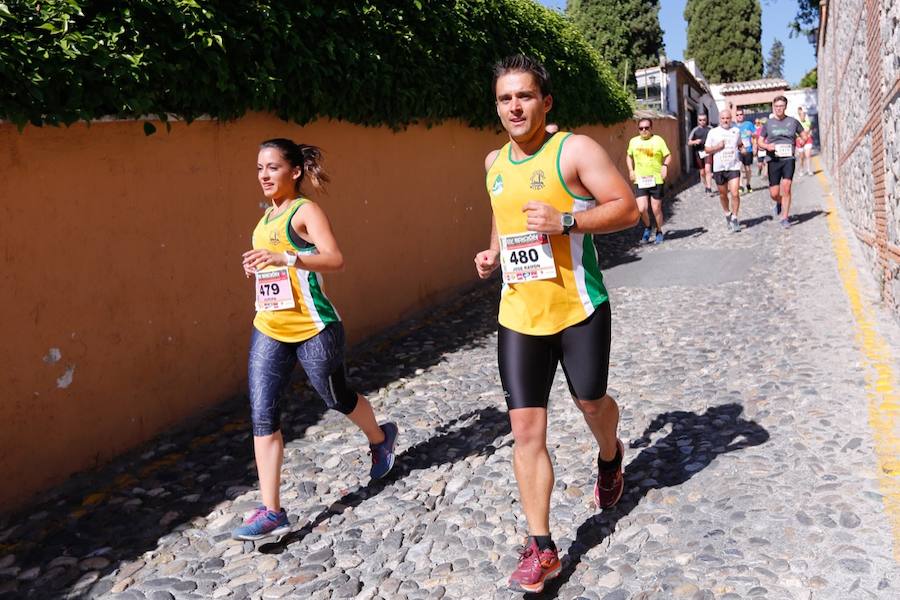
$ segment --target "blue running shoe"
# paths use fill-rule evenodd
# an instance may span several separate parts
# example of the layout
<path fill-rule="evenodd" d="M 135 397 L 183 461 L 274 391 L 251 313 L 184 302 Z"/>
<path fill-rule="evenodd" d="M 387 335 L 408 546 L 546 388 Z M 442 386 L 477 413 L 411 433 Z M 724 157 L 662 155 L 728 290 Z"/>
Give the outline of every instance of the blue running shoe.
<path fill-rule="evenodd" d="M 658 231 L 655 237 L 655 239 L 654 243 L 658 245 L 659 244 L 661 244 L 664 240 L 664 234 L 662 231 Z"/>
<path fill-rule="evenodd" d="M 370 470 L 370 476 L 374 479 L 380 479 L 387 475 L 393 467 L 395 460 L 394 448 L 398 432 L 397 426 L 392 421 L 380 426 L 385 436 L 384 441 L 376 445 L 370 445 L 370 451 L 372 458 L 372 466 Z"/>
<path fill-rule="evenodd" d="M 251 516 L 246 519 L 243 525 L 233 530 L 231 535 L 233 539 L 253 541 L 271 537 L 279 537 L 289 532 L 291 527 L 284 508 L 277 512 L 269 510 L 264 506 L 259 506 Z"/>
<path fill-rule="evenodd" d="M 643 242 L 649 242 L 651 235 L 651 230 L 648 226 L 647 228 L 644 228 L 641 240 Z"/>
<path fill-rule="evenodd" d="M 780 223 L 783 229 L 789 229 L 791 226 L 790 220 L 786 219 L 781 219 Z"/>

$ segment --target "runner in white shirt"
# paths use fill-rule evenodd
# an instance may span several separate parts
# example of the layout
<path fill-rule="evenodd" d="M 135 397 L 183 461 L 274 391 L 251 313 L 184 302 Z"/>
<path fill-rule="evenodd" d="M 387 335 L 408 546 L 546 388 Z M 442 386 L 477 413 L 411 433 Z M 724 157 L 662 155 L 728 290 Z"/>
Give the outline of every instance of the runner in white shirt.
<path fill-rule="evenodd" d="M 739 130 L 731 124 L 732 115 L 730 109 L 724 109 L 719 113 L 720 125 L 709 132 L 706 142 L 705 151 L 712 156 L 712 164 L 713 178 L 717 184 L 721 205 L 724 211 L 727 225 L 732 232 L 737 232 L 741 229 L 738 217 L 740 202 L 740 183 L 741 163 L 739 154 L 743 144 Z M 731 195 L 731 202 L 729 206 L 729 191 Z"/>

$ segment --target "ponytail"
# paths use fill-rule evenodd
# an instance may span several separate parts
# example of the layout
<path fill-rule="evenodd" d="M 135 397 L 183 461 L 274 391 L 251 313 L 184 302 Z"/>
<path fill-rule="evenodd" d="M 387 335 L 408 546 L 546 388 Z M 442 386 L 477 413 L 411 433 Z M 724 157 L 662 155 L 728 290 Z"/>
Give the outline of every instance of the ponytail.
<path fill-rule="evenodd" d="M 282 138 L 274 138 L 260 143 L 260 148 L 274 148 L 279 150 L 286 161 L 293 167 L 300 167 L 301 175 L 295 183 L 295 188 L 299 192 L 302 181 L 308 177 L 313 187 L 320 191 L 325 191 L 325 186 L 331 179 L 324 170 L 323 163 L 323 153 L 319 147 L 305 144 L 297 144 L 290 139 Z"/>
<path fill-rule="evenodd" d="M 323 168 L 324 161 L 322 151 L 319 147 L 303 144 L 298 144 L 302 157 L 302 167 L 304 176 L 308 176 L 313 187 L 320 191 L 324 191 L 325 185 L 331 180 Z"/>

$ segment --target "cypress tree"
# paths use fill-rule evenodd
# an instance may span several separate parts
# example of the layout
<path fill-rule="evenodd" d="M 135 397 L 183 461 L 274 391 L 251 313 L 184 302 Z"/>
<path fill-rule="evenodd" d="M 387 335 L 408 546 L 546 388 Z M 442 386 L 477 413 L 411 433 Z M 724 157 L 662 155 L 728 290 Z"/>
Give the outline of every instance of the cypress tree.
<path fill-rule="evenodd" d="M 688 23 L 686 57 L 695 59 L 704 76 L 712 83 L 724 83 L 757 79 L 762 76 L 763 68 L 761 41 L 761 8 L 759 0 L 688 0 L 683 14 Z"/>
<path fill-rule="evenodd" d="M 783 78 L 784 54 L 784 47 L 780 40 L 775 39 L 771 47 L 768 59 L 765 66 L 765 76 L 771 78 Z"/>

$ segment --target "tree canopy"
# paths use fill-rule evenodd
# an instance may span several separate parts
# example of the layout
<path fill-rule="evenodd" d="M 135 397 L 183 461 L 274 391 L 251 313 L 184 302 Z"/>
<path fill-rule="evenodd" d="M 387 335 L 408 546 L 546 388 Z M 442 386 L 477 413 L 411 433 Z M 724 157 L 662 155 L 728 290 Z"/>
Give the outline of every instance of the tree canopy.
<path fill-rule="evenodd" d="M 659 0 L 568 0 L 567 11 L 575 25 L 589 42 L 611 66 L 619 81 L 634 81 L 634 69 L 658 65 L 659 55 L 664 52 L 663 31 L 659 22 Z"/>
<path fill-rule="evenodd" d="M 530 0 L 336 0 L 326 3 L 315 0 L 205 0 L 0 0 L 0 116 L 19 125 L 64 124 L 106 116 L 176 115 L 189 121 L 203 114 L 219 119 L 235 119 L 248 111 L 269 111 L 284 119 L 302 123 L 324 117 L 368 125 L 400 126 L 457 119 L 475 126 L 496 126 L 496 114 L 490 86 L 492 64 L 501 57 L 522 51 L 542 60 L 552 75 L 555 101 L 553 117 L 561 126 L 622 121 L 632 115 L 632 102 L 606 64 L 565 17 Z"/>
<path fill-rule="evenodd" d="M 762 76 L 763 67 L 761 41 L 762 26 L 761 21 L 762 12 L 759 0 L 688 0 L 685 7 L 684 16 L 688 23 L 686 57 L 695 59 L 704 76 L 712 83 L 724 83 L 756 79 Z"/>

